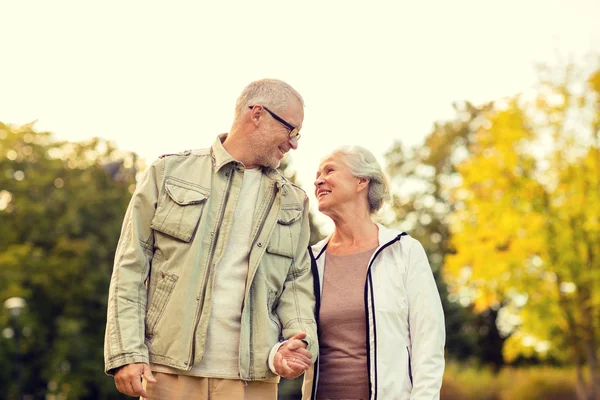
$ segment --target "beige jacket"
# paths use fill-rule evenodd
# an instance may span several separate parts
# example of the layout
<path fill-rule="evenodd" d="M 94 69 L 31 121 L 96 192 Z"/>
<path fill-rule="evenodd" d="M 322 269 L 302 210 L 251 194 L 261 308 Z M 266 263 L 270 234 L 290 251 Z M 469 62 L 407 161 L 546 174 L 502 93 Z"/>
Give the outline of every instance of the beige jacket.
<path fill-rule="evenodd" d="M 211 148 L 165 156 L 153 163 L 139 183 L 128 208 L 117 249 L 109 291 L 107 324 L 105 339 L 105 371 L 111 375 L 117 367 L 132 363 L 151 362 L 189 371 L 202 358 L 210 313 L 215 266 L 225 251 L 236 251 L 225 248 L 235 207 L 239 199 L 244 166 L 232 158 L 222 145 L 223 134 L 215 142 Z M 274 170 L 264 168 L 252 225 L 249 268 L 241 319 L 239 375 L 242 380 L 260 380 L 277 382 L 278 378 L 268 367 L 269 352 L 275 344 L 302 331 L 307 333 L 306 341 L 314 359 L 318 351 L 316 325 L 314 317 L 315 301 L 308 249 L 309 237 L 308 200 L 305 193 Z"/>

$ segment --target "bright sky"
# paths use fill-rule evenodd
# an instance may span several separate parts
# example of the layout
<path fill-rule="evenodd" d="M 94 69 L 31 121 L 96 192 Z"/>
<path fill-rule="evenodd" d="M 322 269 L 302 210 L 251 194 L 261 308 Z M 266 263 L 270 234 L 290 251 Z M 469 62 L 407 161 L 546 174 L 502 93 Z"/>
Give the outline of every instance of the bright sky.
<path fill-rule="evenodd" d="M 383 155 L 397 139 L 414 146 L 421 143 L 435 121 L 452 117 L 451 103 L 465 99 L 478 103 L 523 91 L 535 81 L 535 63 L 542 62 L 556 64 L 563 59 L 600 53 L 600 0 L 487 0 L 355 1 L 351 0 L 255 1 L 185 1 L 113 0 L 93 1 L 0 0 L 0 122 L 19 124 L 37 120 L 36 128 L 54 132 L 58 138 L 76 141 L 98 136 L 115 141 L 120 148 L 137 152 L 149 162 L 164 153 L 209 146 L 217 134 L 230 129 L 235 100 L 244 86 L 252 80 L 268 77 L 286 80 L 304 96 L 306 103 L 303 137 L 291 160 L 303 187 L 309 192 L 313 206 L 312 185 L 319 160 L 339 145 L 358 144 L 371 149 L 383 163 Z"/>

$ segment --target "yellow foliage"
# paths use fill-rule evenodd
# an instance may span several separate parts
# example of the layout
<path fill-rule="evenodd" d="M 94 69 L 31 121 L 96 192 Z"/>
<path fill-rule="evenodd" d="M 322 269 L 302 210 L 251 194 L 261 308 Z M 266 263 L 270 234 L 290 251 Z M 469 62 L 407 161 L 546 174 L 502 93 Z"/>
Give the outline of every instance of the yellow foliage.
<path fill-rule="evenodd" d="M 580 313 L 584 305 L 595 307 L 595 312 L 600 314 L 600 291 L 592 289 L 600 286 L 600 273 L 592 263 L 600 259 L 600 150 L 565 128 L 573 105 L 568 87 L 558 85 L 550 91 L 555 100 L 536 102 L 548 108 L 534 110 L 545 115 L 546 129 L 542 129 L 530 120 L 532 113 L 515 99 L 500 110 L 487 111 L 487 120 L 474 133 L 469 156 L 457 168 L 462 180 L 460 187 L 450 188 L 455 211 L 448 218 L 452 234 L 451 243 L 454 252 L 445 258 L 444 277 L 454 292 L 470 287 L 474 309 L 480 311 L 494 305 L 510 303 L 515 294 L 524 293 L 528 295 L 526 303 L 520 306 L 521 336 L 517 334 L 506 341 L 504 352 L 506 360 L 513 360 L 520 355 L 539 354 L 539 348 L 524 346 L 522 341 L 524 332 L 548 343 L 564 343 L 565 339 L 576 326 L 569 325 L 566 315 L 579 326 L 586 325 L 600 334 L 597 327 Z M 551 143 L 543 153 L 532 155 L 530 150 L 541 143 Z M 584 300 L 576 294 L 585 289 L 593 295 L 590 299 Z M 589 81 L 600 89 L 600 72 Z M 588 121 L 600 120 L 600 108 L 597 116 Z M 546 168 L 539 168 L 540 161 L 546 163 Z"/>

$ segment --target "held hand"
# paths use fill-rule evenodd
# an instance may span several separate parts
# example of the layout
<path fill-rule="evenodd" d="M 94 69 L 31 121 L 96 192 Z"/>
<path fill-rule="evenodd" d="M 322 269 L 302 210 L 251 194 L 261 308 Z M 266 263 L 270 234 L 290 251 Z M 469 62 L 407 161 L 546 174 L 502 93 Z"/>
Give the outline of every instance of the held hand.
<path fill-rule="evenodd" d="M 114 377 L 116 386 L 119 392 L 134 397 L 147 397 L 147 394 L 142 385 L 142 377 L 146 379 L 149 383 L 156 383 L 156 380 L 153 376 L 148 364 L 142 363 L 136 363 L 134 364 L 130 364 L 122 367 L 115 373 Z"/>
<path fill-rule="evenodd" d="M 277 373 L 281 376 L 288 379 L 293 379 L 298 377 L 305 371 L 309 369 L 312 364 L 312 355 L 306 348 L 306 344 L 301 340 L 306 337 L 306 333 L 302 332 L 287 340 L 288 341 L 279 348 L 274 358 L 273 364 Z"/>

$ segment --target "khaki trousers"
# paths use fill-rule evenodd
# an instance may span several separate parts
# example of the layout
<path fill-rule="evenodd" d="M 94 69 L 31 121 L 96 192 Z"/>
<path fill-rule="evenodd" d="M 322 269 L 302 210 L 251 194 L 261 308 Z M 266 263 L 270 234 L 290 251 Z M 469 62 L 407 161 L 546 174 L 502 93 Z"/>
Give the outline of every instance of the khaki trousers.
<path fill-rule="evenodd" d="M 142 383 L 149 397 L 142 400 L 182 400 L 186 399 L 209 400 L 277 400 L 278 386 L 276 383 L 263 382 L 258 381 L 246 382 L 240 380 L 228 379 L 208 378 L 153 372 L 153 375 L 158 382 L 150 384 L 144 379 Z"/>

